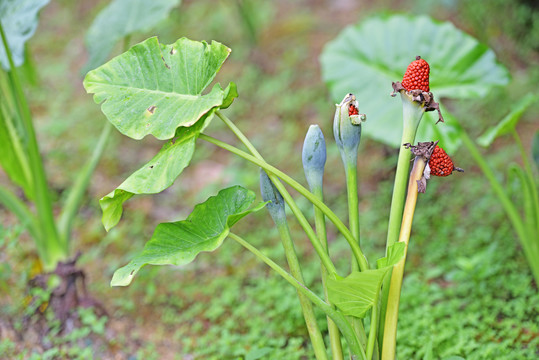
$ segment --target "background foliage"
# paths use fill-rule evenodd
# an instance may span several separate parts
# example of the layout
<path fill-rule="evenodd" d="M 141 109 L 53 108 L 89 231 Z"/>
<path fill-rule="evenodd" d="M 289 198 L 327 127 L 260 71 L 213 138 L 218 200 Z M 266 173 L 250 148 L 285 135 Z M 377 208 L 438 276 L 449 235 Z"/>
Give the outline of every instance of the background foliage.
<path fill-rule="evenodd" d="M 0 358 L 52 358 L 65 355 L 75 358 L 101 358 L 114 354 L 120 358 L 155 359 L 255 359 L 262 358 L 308 359 L 310 351 L 294 291 L 236 244 L 227 241 L 213 254 L 201 253 L 196 262 L 178 268 L 145 268 L 129 288 L 109 288 L 112 272 L 141 250 L 157 223 L 185 218 L 192 208 L 223 187 L 237 184 L 257 190 L 259 170 L 207 145 L 201 146 L 195 155 L 195 165 L 185 170 L 182 180 L 157 197 L 138 197 L 126 203 L 125 220 L 107 234 L 101 227 L 98 199 L 156 154 L 162 145 L 150 137 L 143 139 L 144 147 L 115 133 L 92 183 L 87 202 L 75 224 L 75 247 L 83 251 L 81 263 L 87 272 L 92 293 L 104 302 L 110 314 L 106 327 L 86 313 L 84 331 L 36 345 L 28 335 L 23 342 L 14 335 L 23 317 L 26 280 L 31 276 L 34 256 L 29 239 L 10 214 L 1 209 L 0 236 Z M 522 0 L 509 5 L 506 1 L 477 2 L 473 0 L 378 2 L 320 1 L 184 1 L 151 31 L 133 34 L 132 44 L 155 34 L 166 45 L 183 36 L 198 40 L 216 40 L 234 49 L 219 77 L 220 83 L 236 82 L 240 96 L 227 112 L 262 151 L 266 159 L 302 180 L 301 145 L 309 123 L 319 123 L 328 141 L 328 169 L 325 181 L 327 201 L 339 215 L 346 217 L 344 175 L 331 135 L 333 102 L 321 79 L 319 56 L 325 44 L 336 37 L 343 28 L 383 9 L 430 16 L 451 23 L 490 47 L 513 76 L 506 87 L 493 88 L 481 101 L 452 100 L 443 102 L 475 138 L 506 115 L 511 104 L 528 92 L 535 92 L 539 74 L 539 55 L 532 29 L 539 27 L 537 4 Z M 466 152 L 461 149 L 451 154 L 467 173 L 430 182 L 428 193 L 419 200 L 407 265 L 398 337 L 400 358 L 434 359 L 535 358 L 539 347 L 539 296 L 524 258 L 501 208 Z M 105 120 L 83 88 L 81 72 L 88 60 L 84 43 L 88 28 L 107 1 L 76 2 L 57 0 L 42 9 L 38 31 L 27 46 L 30 61 L 40 68 L 36 86 L 28 89 L 47 172 L 58 199 L 73 180 L 81 158 L 87 158 Z M 382 257 L 396 149 L 364 138 L 360 150 L 360 202 L 362 237 L 372 262 Z M 275 259 L 283 259 L 276 230 L 263 210 L 235 230 Z M 509 138 L 497 138 L 485 158 L 502 174 L 519 153 Z M 292 222 L 307 282 L 312 282 L 319 269 L 297 224 Z M 528 152 L 537 126 L 539 107 L 533 104 L 516 127 Z M 336 260 L 346 247 L 330 226 L 330 248 Z M 217 123 L 211 134 L 228 141 L 234 141 Z M 300 201 L 300 206 L 309 214 L 310 204 Z M 115 44 L 111 53 L 120 53 L 121 45 Z M 0 181 L 6 182 L 5 174 L 0 172 Z"/>

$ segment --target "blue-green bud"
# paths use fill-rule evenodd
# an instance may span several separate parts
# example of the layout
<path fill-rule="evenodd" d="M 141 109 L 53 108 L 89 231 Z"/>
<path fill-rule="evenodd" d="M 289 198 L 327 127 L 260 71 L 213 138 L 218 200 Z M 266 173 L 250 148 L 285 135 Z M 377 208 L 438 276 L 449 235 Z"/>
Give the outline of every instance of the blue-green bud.
<path fill-rule="evenodd" d="M 361 135 L 361 123 L 366 120 L 366 115 L 358 113 L 358 102 L 353 94 L 347 94 L 340 104 L 336 104 L 336 108 L 333 126 L 334 136 L 343 160 L 344 164 L 355 163 L 357 160 L 357 153 Z"/>
<path fill-rule="evenodd" d="M 279 224 L 286 221 L 285 208 L 285 204 L 284 200 L 282 196 L 270 179 L 267 174 L 263 169 L 260 169 L 260 185 L 262 197 L 265 202 L 268 202 L 266 206 L 273 220 L 277 224 Z"/>
<path fill-rule="evenodd" d="M 308 130 L 304 142 L 302 154 L 302 160 L 306 178 L 311 190 L 318 188 L 322 188 L 324 167 L 326 162 L 326 146 L 325 139 L 319 125 L 311 125 Z"/>

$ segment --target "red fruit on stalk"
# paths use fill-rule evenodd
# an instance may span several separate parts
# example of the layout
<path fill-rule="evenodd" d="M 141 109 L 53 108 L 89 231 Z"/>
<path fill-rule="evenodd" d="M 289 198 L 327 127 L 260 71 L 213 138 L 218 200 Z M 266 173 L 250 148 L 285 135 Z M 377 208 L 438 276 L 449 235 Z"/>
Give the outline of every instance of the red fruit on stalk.
<path fill-rule="evenodd" d="M 408 91 L 419 89 L 425 92 L 429 92 L 429 78 L 430 68 L 428 63 L 423 59 L 419 56 L 417 56 L 415 61 L 411 62 L 406 71 L 403 78 L 402 86 Z"/>
<path fill-rule="evenodd" d="M 430 168 L 430 175 L 439 176 L 447 176 L 451 174 L 454 170 L 461 171 L 461 169 L 455 167 L 452 160 L 446 153 L 443 149 L 437 145 L 433 151 L 428 164 Z"/>

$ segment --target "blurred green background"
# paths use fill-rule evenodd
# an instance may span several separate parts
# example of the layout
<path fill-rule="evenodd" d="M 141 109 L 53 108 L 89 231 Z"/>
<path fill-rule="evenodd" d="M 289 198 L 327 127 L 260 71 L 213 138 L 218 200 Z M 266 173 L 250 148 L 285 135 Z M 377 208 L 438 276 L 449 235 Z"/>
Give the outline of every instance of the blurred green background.
<path fill-rule="evenodd" d="M 87 200 L 76 222 L 73 248 L 84 252 L 80 262 L 87 274 L 90 290 L 109 310 L 108 324 L 89 313 L 82 314 L 86 325 L 79 333 L 36 341 L 30 334 L 16 335 L 23 321 L 26 286 L 36 256 L 31 242 L 12 215 L 0 207 L 0 358 L 228 359 L 310 359 L 311 350 L 294 290 L 235 243 L 228 241 L 216 252 L 203 254 L 186 267 L 145 267 L 129 288 L 109 288 L 112 273 L 141 249 L 159 222 L 185 218 L 194 206 L 227 185 L 240 184 L 258 192 L 258 169 L 207 144 L 200 143 L 191 165 L 171 188 L 156 196 L 128 200 L 121 224 L 107 234 L 101 226 L 98 200 L 157 152 L 161 144 L 149 137 L 139 143 L 115 133 L 93 178 Z M 300 151 L 308 124 L 320 124 L 329 147 L 325 186 L 327 202 L 341 218 L 346 218 L 346 191 L 340 158 L 330 130 L 334 107 L 320 74 L 319 56 L 325 44 L 336 37 L 344 27 L 379 11 L 425 14 L 451 23 L 491 47 L 513 76 L 507 88 L 495 88 L 482 100 L 443 103 L 457 116 L 467 120 L 463 124 L 474 138 L 499 121 L 519 95 L 536 91 L 539 80 L 539 3 L 530 0 L 356 1 L 347 0 L 277 1 L 184 1 L 165 20 L 148 33 L 137 33 L 130 39 L 133 44 L 155 34 L 166 45 L 183 36 L 196 40 L 218 40 L 233 49 L 217 79 L 222 85 L 234 80 L 240 96 L 226 113 L 251 139 L 268 161 L 304 183 Z M 427 194 L 419 197 L 402 295 L 398 337 L 399 359 L 530 359 L 539 357 L 539 298 L 537 289 L 510 224 L 487 183 L 463 148 L 451 155 L 467 173 L 431 180 Z M 38 30 L 27 46 L 35 70 L 35 84 L 26 86 L 48 175 L 57 199 L 71 183 L 83 160 L 88 158 L 106 119 L 82 86 L 83 68 L 88 58 L 84 40 L 87 29 L 107 1 L 82 1 L 54 0 L 41 11 Z M 397 150 L 364 137 L 360 149 L 360 199 L 362 246 L 372 262 L 383 254 Z M 280 241 L 268 215 L 263 210 L 238 225 L 237 232 L 284 265 Z M 499 138 L 484 156 L 502 177 L 510 162 L 518 161 L 518 150 L 510 138 Z M 319 265 L 298 224 L 290 221 L 307 282 L 317 289 Z M 525 114 L 517 129 L 528 152 L 533 135 L 538 129 L 539 106 L 535 105 Z M 331 257 L 345 270 L 348 259 L 346 243 L 329 227 Z M 216 120 L 209 133 L 233 144 L 237 140 Z M 312 207 L 299 197 L 299 205 L 310 215 Z M 121 53 L 121 43 L 114 48 L 114 55 Z M 7 183 L 4 172 L 0 172 L 0 182 Z"/>

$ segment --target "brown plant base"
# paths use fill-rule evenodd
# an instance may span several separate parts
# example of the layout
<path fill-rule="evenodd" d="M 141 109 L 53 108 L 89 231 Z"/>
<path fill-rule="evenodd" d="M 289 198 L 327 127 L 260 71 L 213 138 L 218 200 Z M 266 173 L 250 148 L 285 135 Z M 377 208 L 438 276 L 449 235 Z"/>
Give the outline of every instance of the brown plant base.
<path fill-rule="evenodd" d="M 82 254 L 78 253 L 73 259 L 65 262 L 59 262 L 56 268 L 53 272 L 38 275 L 29 281 L 29 286 L 30 290 L 38 288 L 48 291 L 51 280 L 58 283 L 50 293 L 46 301 L 35 297 L 29 301 L 30 305 L 36 308 L 35 312 L 26 316 L 23 322 L 24 328 L 32 327 L 37 334 L 42 337 L 48 333 L 49 327 L 46 315 L 51 312 L 59 323 L 60 333 L 68 333 L 81 325 L 77 309 L 82 308 L 91 308 L 98 317 L 104 316 L 108 316 L 107 312 L 102 304 L 97 300 L 88 294 L 84 272 L 75 265 Z"/>

